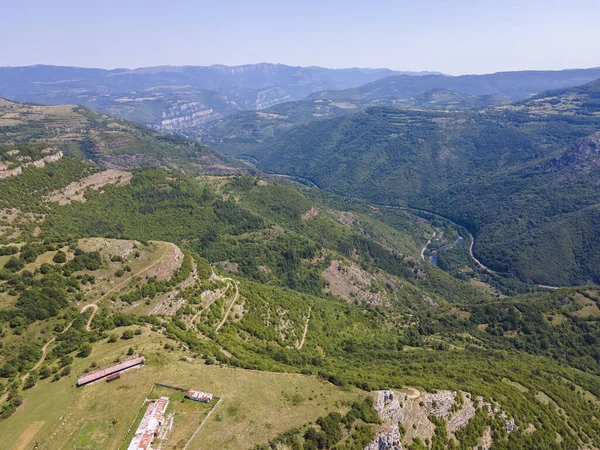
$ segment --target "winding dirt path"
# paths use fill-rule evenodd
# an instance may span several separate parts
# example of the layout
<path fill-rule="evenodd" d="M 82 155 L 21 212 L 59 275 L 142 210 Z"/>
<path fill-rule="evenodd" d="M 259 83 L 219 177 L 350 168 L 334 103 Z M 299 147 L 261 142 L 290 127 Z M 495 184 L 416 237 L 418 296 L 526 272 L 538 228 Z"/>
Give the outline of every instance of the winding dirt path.
<path fill-rule="evenodd" d="M 309 309 L 307 318 L 304 329 L 302 338 L 298 347 L 296 348 L 300 349 L 303 347 L 305 342 L 311 317 L 312 306 L 309 306 Z"/>
<path fill-rule="evenodd" d="M 427 248 L 435 237 L 436 236 L 436 232 L 434 231 L 432 235 L 424 246 L 421 251 L 421 256 L 422 260 L 426 260 L 424 254 Z"/>
<path fill-rule="evenodd" d="M 223 292 L 211 301 L 196 314 L 194 316 L 191 320 L 191 324 L 194 324 L 205 311 L 210 308 L 211 305 L 220 298 L 224 296 L 229 289 L 230 285 L 231 284 L 227 284 L 227 286 Z"/>
<path fill-rule="evenodd" d="M 98 310 L 98 305 L 94 303 L 86 305 L 80 310 L 80 314 L 84 312 L 88 309 L 93 309 L 93 311 L 87 323 L 86 328 L 87 331 L 91 331 L 91 324 L 94 317 Z"/>
<path fill-rule="evenodd" d="M 231 310 L 237 301 L 239 296 L 239 292 L 238 285 L 237 281 L 230 278 L 220 277 L 213 273 L 213 275 L 217 280 L 228 281 L 233 285 L 235 289 L 235 293 L 234 297 L 227 310 L 223 319 L 217 326 L 215 330 L 217 333 L 224 324 L 227 320 Z"/>
<path fill-rule="evenodd" d="M 130 277 L 120 283 L 117 284 L 110 289 L 104 294 L 100 297 L 92 302 L 85 305 L 80 309 L 80 313 L 83 313 L 86 309 L 95 308 L 90 318 L 86 327 L 87 331 L 91 331 L 90 330 L 91 323 L 98 309 L 97 303 L 98 303 L 106 298 L 111 294 L 118 290 L 127 284 L 130 283 L 133 278 L 141 275 L 148 271 L 154 267 L 158 264 L 163 262 L 169 251 L 174 244 L 169 244 L 171 245 L 167 245 L 162 255 L 153 263 L 149 266 L 139 272 L 134 274 Z"/>

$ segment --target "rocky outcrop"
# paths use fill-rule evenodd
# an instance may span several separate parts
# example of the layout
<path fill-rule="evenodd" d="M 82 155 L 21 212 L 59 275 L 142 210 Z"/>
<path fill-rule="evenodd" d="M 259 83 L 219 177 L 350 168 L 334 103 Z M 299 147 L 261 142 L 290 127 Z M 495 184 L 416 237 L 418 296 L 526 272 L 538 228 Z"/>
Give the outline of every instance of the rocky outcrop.
<path fill-rule="evenodd" d="M 221 113 L 201 102 L 191 102 L 185 103 L 181 102 L 174 105 L 164 110 L 162 116 L 160 127 L 163 131 L 179 131 L 187 128 L 201 125 L 209 121 L 222 117 Z"/>
<path fill-rule="evenodd" d="M 375 440 L 368 445 L 364 450 L 399 450 L 403 449 L 401 442 L 401 436 L 398 423 L 402 423 L 403 415 L 402 405 L 406 397 L 405 393 L 399 393 L 389 390 L 384 391 L 378 391 L 375 396 L 375 402 L 374 407 L 384 423 L 384 427 L 378 434 Z"/>
<path fill-rule="evenodd" d="M 16 176 L 22 173 L 24 168 L 31 166 L 37 167 L 39 168 L 43 167 L 47 164 L 58 161 L 64 156 L 62 151 L 58 151 L 55 153 L 49 154 L 40 159 L 33 161 L 27 162 L 20 165 L 11 169 L 8 169 L 9 165 L 8 164 L 0 165 L 0 179 Z"/>
<path fill-rule="evenodd" d="M 475 406 L 471 398 L 471 394 L 466 392 L 461 392 L 463 399 L 463 407 L 459 410 L 452 414 L 448 421 L 448 431 L 453 432 L 467 425 L 471 419 L 475 416 L 476 411 Z"/>
<path fill-rule="evenodd" d="M 506 424 L 506 429 L 509 433 L 515 429 L 515 421 L 494 402 L 487 402 L 480 396 L 475 403 L 470 393 L 461 391 L 462 400 L 460 409 L 456 409 L 458 396 L 457 391 L 442 390 L 431 393 L 423 392 L 410 388 L 408 394 L 391 390 L 379 391 L 375 393 L 374 404 L 375 409 L 382 419 L 382 425 L 376 432 L 376 437 L 364 450 L 402 450 L 404 444 L 410 444 L 414 439 L 419 438 L 423 441 L 430 440 L 435 432 L 435 426 L 430 419 L 430 415 L 447 420 L 447 429 L 451 438 L 457 430 L 468 425 L 478 409 L 486 408 L 489 415 L 503 419 Z M 489 448 L 492 443 L 491 434 L 480 436 L 483 448 Z M 404 431 L 401 433 L 399 424 L 403 425 Z"/>
<path fill-rule="evenodd" d="M 398 427 L 394 431 L 379 436 L 365 447 L 365 450 L 402 450 L 401 437 Z"/>
<path fill-rule="evenodd" d="M 600 167 L 600 131 L 580 140 L 574 145 L 566 151 L 543 165 L 542 169 L 548 170 L 562 168 L 568 168 L 580 172 L 589 173 L 592 169 Z"/>

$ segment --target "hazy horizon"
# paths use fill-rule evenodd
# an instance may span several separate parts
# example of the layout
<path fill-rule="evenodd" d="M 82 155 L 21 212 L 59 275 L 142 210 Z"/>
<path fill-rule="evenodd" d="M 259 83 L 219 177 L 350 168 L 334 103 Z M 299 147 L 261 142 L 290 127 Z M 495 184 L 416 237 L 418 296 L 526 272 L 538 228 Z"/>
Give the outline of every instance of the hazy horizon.
<path fill-rule="evenodd" d="M 527 69 L 527 68 L 515 70 L 500 70 L 492 72 L 478 73 L 454 73 L 452 74 L 440 71 L 430 70 L 417 70 L 411 71 L 400 69 L 395 69 L 388 67 L 365 67 L 359 66 L 337 67 L 330 67 L 314 65 L 294 65 L 275 62 L 261 61 L 254 63 L 249 63 L 234 65 L 219 63 L 209 64 L 205 65 L 201 64 L 183 64 L 179 65 L 159 64 L 150 66 L 132 67 L 104 67 L 50 64 L 43 63 L 22 65 L 0 65 L 0 68 L 17 68 L 41 66 L 54 67 L 68 67 L 78 69 L 95 69 L 111 71 L 114 70 L 128 70 L 132 71 L 144 69 L 162 68 L 207 67 L 219 66 L 238 67 L 266 64 L 271 65 L 284 65 L 289 67 L 316 68 L 336 70 L 349 70 L 353 69 L 362 70 L 392 70 L 402 72 L 409 72 L 416 73 L 423 72 L 451 76 L 478 75 L 484 75 L 507 72 L 540 71 L 558 71 L 581 70 L 600 68 L 600 65 L 587 67 L 569 67 L 554 69 Z"/>
<path fill-rule="evenodd" d="M 217 4 L 201 1 L 186 6 L 175 2 L 167 4 L 155 0 L 122 2 L 112 0 L 92 5 L 66 0 L 50 3 L 34 0 L 26 4 L 10 4 L 4 8 L 0 38 L 6 43 L 0 56 L 0 66 L 52 65 L 111 69 L 165 66 L 208 66 L 218 64 L 234 66 L 266 62 L 305 67 L 314 66 L 333 68 L 386 68 L 402 71 L 433 71 L 454 75 L 526 70 L 559 70 L 600 66 L 595 31 L 600 14 L 600 2 L 589 0 L 555 1 L 533 0 L 526 1 L 506 0 L 498 8 L 473 0 L 446 1 L 426 0 L 417 4 L 388 0 L 380 0 L 354 5 L 338 0 L 321 1 L 313 0 L 283 2 L 260 0 L 251 3 L 240 0 L 223 0 Z"/>

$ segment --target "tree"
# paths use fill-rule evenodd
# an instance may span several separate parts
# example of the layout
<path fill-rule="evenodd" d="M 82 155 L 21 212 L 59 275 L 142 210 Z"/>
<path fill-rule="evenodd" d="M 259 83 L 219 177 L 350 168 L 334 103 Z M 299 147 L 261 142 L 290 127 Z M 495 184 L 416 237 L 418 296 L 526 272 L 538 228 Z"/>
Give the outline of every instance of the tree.
<path fill-rule="evenodd" d="M 53 262 L 58 264 L 63 263 L 64 263 L 67 261 L 67 257 L 65 252 L 59 250 L 55 255 L 53 258 Z"/>
<path fill-rule="evenodd" d="M 89 356 L 92 350 L 92 348 L 91 344 L 86 342 L 81 345 L 79 353 L 77 355 L 78 357 L 83 358 Z"/>
<path fill-rule="evenodd" d="M 20 270 L 23 266 L 22 262 L 17 258 L 13 255 L 6 263 L 4 266 L 7 270 L 12 271 L 16 271 Z"/>

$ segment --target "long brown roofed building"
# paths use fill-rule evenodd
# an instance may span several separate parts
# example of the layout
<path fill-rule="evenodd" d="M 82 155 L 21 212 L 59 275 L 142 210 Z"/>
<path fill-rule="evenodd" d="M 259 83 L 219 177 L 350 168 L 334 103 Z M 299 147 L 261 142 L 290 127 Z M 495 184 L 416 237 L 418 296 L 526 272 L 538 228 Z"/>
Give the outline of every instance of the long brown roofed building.
<path fill-rule="evenodd" d="M 146 358 L 143 357 L 138 357 L 129 361 L 125 361 L 109 368 L 101 370 L 91 373 L 84 375 L 78 379 L 77 386 L 85 385 L 104 378 L 109 376 L 143 364 Z"/>

